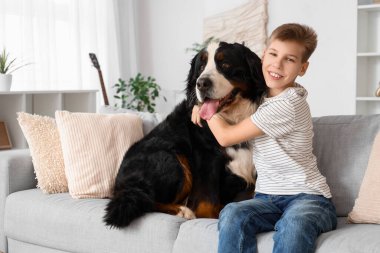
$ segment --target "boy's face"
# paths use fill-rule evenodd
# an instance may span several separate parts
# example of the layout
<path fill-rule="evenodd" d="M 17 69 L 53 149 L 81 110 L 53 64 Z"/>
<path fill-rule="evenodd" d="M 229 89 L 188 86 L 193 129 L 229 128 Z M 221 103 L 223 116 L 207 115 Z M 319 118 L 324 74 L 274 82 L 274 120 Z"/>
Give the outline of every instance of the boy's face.
<path fill-rule="evenodd" d="M 266 83 L 269 88 L 269 96 L 275 96 L 281 93 L 285 89 L 294 85 L 295 80 L 297 76 L 303 76 L 306 71 L 308 66 L 308 62 L 302 62 L 302 59 L 305 48 L 300 44 L 296 42 L 292 41 L 282 41 L 275 38 L 268 46 L 264 52 L 262 60 L 262 67 L 263 73 Z"/>

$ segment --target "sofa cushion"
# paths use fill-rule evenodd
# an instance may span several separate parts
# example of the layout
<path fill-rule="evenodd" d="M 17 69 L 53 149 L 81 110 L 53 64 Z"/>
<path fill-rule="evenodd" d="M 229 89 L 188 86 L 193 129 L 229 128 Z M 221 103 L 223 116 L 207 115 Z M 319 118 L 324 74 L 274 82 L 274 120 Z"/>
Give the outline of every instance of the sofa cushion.
<path fill-rule="evenodd" d="M 343 217 L 338 219 L 338 229 L 320 235 L 317 241 L 316 253 L 344 253 L 351 252 L 360 253 L 377 252 L 380 247 L 380 241 L 377 239 L 380 238 L 380 226 L 371 224 L 346 224 L 346 218 Z M 174 245 L 173 253 L 191 253 L 195 252 L 200 253 L 210 253 L 217 252 L 218 236 L 217 224 L 218 220 L 214 219 L 196 219 L 194 220 L 187 221 L 181 225 L 178 237 Z M 273 239 L 274 232 L 269 232 L 265 233 L 261 233 L 257 235 L 258 253 L 271 253 L 273 248 Z"/>
<path fill-rule="evenodd" d="M 51 248 L 44 247 L 37 245 L 24 242 L 15 240 L 8 238 L 8 252 L 27 253 L 68 253 L 70 252 L 58 250 Z"/>
<path fill-rule="evenodd" d="M 348 217 L 350 222 L 357 223 L 375 223 L 380 224 L 380 131 L 376 137 L 372 148 L 368 166 L 366 171 L 360 188 L 359 195 L 355 202 L 355 205 L 352 211 L 350 212 Z"/>
<path fill-rule="evenodd" d="M 134 221 L 129 227 L 120 230 L 107 228 L 102 221 L 105 206 L 108 201 L 107 199 L 74 199 L 67 193 L 48 195 L 44 194 L 38 189 L 34 189 L 12 193 L 6 200 L 5 221 L 5 235 L 14 240 L 70 252 L 81 252 L 144 253 L 167 253 L 172 251 L 172 247 L 177 236 L 180 225 L 185 220 L 179 217 L 160 213 L 150 213 Z"/>
<path fill-rule="evenodd" d="M 196 219 L 187 221 L 181 225 L 180 229 L 179 234 L 173 248 L 173 253 L 191 253 L 195 252 L 200 253 L 208 253 L 217 252 L 218 240 L 218 219 Z M 273 233 L 269 232 L 270 233 L 262 233 L 257 235 L 258 249 L 258 253 L 265 252 L 272 252 L 273 245 L 273 241 L 272 239 Z"/>
<path fill-rule="evenodd" d="M 71 113 L 67 111 L 56 111 L 55 115 L 61 142 L 69 191 L 72 197 L 77 198 L 103 198 L 110 197 L 114 186 L 115 178 L 125 153 L 131 145 L 143 137 L 142 126 L 142 120 L 137 116 L 132 114 L 108 115 L 92 113 Z"/>
<path fill-rule="evenodd" d="M 331 190 L 333 203 L 335 204 L 338 216 L 346 216 L 351 211 L 358 193 L 367 165 L 373 141 L 377 133 L 380 129 L 380 115 L 361 116 L 357 115 L 351 116 L 327 116 L 313 119 L 314 127 L 313 151 L 317 158 L 318 167 L 321 172 L 326 178 Z"/>
<path fill-rule="evenodd" d="M 36 175 L 38 182 L 37 186 L 46 193 L 53 193 L 68 192 L 68 185 L 66 177 L 62 149 L 58 129 L 54 118 L 46 116 L 34 115 L 23 112 L 18 112 L 18 116 L 17 119 L 25 137 L 28 143 Z"/>

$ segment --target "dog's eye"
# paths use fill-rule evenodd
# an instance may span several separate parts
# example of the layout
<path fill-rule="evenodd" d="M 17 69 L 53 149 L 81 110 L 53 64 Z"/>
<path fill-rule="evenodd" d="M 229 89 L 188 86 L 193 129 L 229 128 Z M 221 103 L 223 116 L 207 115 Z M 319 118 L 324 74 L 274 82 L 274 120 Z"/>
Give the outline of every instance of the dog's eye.
<path fill-rule="evenodd" d="M 205 69 L 205 65 L 203 65 L 205 64 L 201 65 L 199 71 L 201 72 Z"/>
<path fill-rule="evenodd" d="M 223 63 L 221 67 L 222 67 L 222 69 L 226 70 L 230 68 L 231 66 L 231 65 L 227 63 Z"/>

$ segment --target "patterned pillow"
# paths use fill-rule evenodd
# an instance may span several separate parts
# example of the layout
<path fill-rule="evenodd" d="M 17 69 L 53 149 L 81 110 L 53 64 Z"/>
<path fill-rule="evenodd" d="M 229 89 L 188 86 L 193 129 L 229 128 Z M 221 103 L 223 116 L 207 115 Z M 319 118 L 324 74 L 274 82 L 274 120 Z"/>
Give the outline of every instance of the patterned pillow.
<path fill-rule="evenodd" d="M 119 114 L 111 115 L 91 113 L 72 113 L 65 111 L 56 111 L 55 115 L 61 141 L 65 166 L 65 170 L 69 188 L 69 192 L 73 198 L 106 198 L 111 196 L 114 183 L 120 164 L 127 149 L 134 143 L 143 137 L 142 125 L 142 121 L 138 116 L 130 114 Z"/>
<path fill-rule="evenodd" d="M 38 185 L 37 186 L 45 193 L 59 193 L 69 191 L 64 169 L 64 163 L 61 145 L 58 130 L 54 119 L 46 116 L 33 115 L 19 111 L 17 118 L 20 126 L 28 143 L 31 154 Z"/>
<path fill-rule="evenodd" d="M 375 223 L 380 224 L 380 131 L 376 137 L 372 148 L 368 164 L 360 189 L 358 197 L 355 202 L 353 209 L 349 214 L 348 217 L 349 222 L 354 223 Z"/>

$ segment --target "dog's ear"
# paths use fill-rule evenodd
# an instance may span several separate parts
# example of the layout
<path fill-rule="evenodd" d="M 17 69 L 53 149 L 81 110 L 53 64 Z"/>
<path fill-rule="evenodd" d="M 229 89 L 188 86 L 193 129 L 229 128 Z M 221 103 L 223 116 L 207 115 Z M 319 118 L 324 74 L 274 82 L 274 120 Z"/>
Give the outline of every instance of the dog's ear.
<path fill-rule="evenodd" d="M 198 52 L 193 58 L 190 63 L 190 69 L 187 78 L 186 95 L 188 106 L 192 108 L 195 105 L 196 101 L 196 97 L 195 92 L 196 82 L 199 75 L 197 67 L 199 63 L 199 58 L 202 51 L 200 52 Z"/>
<path fill-rule="evenodd" d="M 226 47 L 230 45 L 230 44 L 224 41 L 220 41 L 219 43 L 219 47 Z"/>
<path fill-rule="evenodd" d="M 250 76 L 252 80 L 255 87 L 255 89 L 259 96 L 263 95 L 262 94 L 267 88 L 263 74 L 262 70 L 262 66 L 261 59 L 253 52 L 248 48 L 244 47 L 246 48 L 245 59 L 249 67 L 250 71 Z"/>

